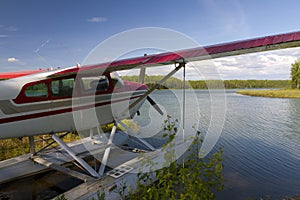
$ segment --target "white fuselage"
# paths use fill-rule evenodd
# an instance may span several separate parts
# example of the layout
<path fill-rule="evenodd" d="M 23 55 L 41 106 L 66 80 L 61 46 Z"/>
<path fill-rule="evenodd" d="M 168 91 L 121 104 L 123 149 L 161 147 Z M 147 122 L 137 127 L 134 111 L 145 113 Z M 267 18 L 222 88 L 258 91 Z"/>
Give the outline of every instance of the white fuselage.
<path fill-rule="evenodd" d="M 73 93 L 71 96 L 63 97 L 54 96 L 53 92 L 54 90 L 51 85 L 53 80 L 44 79 L 48 72 L 37 75 L 33 75 L 4 81 L 0 81 L 0 139 L 39 135 L 44 134 L 68 131 L 76 131 L 87 130 L 102 125 L 133 116 L 144 102 L 144 100 L 139 103 L 133 108 L 129 112 L 126 110 L 132 102 L 145 93 L 147 89 L 144 85 L 136 83 L 128 82 L 113 88 L 112 83 L 112 78 L 108 78 L 107 88 L 101 92 L 96 92 L 85 94 L 79 92 L 73 88 Z M 31 83 L 39 83 L 38 86 L 41 86 L 40 82 L 45 83 L 48 91 L 45 97 L 37 97 L 32 96 L 26 97 L 28 90 L 25 86 L 29 84 L 31 90 L 33 88 Z M 25 98 L 23 93 L 26 93 Z M 77 77 L 75 80 L 78 82 Z M 78 88 L 81 86 L 75 86 Z"/>

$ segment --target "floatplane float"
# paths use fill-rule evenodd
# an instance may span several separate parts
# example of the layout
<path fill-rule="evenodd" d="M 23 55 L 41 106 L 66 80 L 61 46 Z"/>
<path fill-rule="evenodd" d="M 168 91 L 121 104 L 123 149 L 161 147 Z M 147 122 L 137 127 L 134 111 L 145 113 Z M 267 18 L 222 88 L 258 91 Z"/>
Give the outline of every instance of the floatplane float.
<path fill-rule="evenodd" d="M 141 160 L 136 156 L 123 155 L 124 153 L 114 153 L 112 145 L 113 141 L 124 136 L 116 131 L 119 124 L 130 132 L 130 128 L 125 125 L 121 120 L 131 118 L 137 114 L 145 101 L 149 101 L 152 106 L 162 115 L 162 111 L 149 95 L 160 85 L 182 68 L 189 62 L 281 49 L 287 48 L 300 47 L 300 32 L 288 33 L 209 46 L 150 55 L 85 66 L 77 65 L 69 68 L 53 70 L 40 70 L 0 73 L 0 79 L 6 79 L 0 82 L 0 139 L 29 137 L 31 154 L 10 160 L 0 162 L 0 184 L 51 168 L 86 181 L 80 185 L 64 193 L 66 199 L 89 199 L 96 196 L 98 192 L 105 192 L 108 199 L 119 198 L 112 191 L 119 187 L 122 181 L 126 180 L 130 184 L 137 181 L 136 174 L 129 172 L 137 169 Z M 66 160 L 58 156 L 58 152 L 51 151 L 43 156 L 40 151 L 36 151 L 33 136 L 50 134 L 52 138 L 60 147 L 62 152 L 70 157 Z M 150 89 L 143 82 L 146 67 L 162 66 L 160 65 L 174 65 L 174 69 Z M 90 134 L 88 138 L 83 138 L 80 142 L 65 144 L 57 133 L 88 130 Z M 118 71 L 134 69 L 141 68 L 140 75 L 140 82 L 132 82 L 124 81 L 119 77 L 113 74 Z M 89 145 L 89 152 L 96 151 L 102 155 L 101 165 L 95 169 L 82 158 L 90 155 L 83 149 Z M 100 138 L 96 133 L 100 133 L 99 126 L 111 123 L 115 123 L 108 137 L 107 144 L 94 141 Z M 155 152 L 160 150 L 142 138 L 134 138 L 135 142 L 140 144 L 139 148 L 143 148 L 144 151 L 152 151 L 153 159 L 157 158 Z M 87 172 L 83 173 L 66 168 L 62 165 L 73 160 L 74 160 Z M 115 168 L 107 172 L 106 168 L 109 161 Z M 95 113 L 95 120 L 89 117 L 88 113 Z"/>

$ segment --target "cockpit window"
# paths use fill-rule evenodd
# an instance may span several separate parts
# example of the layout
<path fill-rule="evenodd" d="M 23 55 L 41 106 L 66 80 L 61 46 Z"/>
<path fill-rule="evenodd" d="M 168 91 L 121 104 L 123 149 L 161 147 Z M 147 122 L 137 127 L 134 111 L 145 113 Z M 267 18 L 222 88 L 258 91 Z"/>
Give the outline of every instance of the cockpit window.
<path fill-rule="evenodd" d="M 112 79 L 112 82 L 114 89 L 122 88 L 120 87 L 124 86 L 124 82 L 123 81 L 117 72 L 113 72 L 110 74 Z"/>
<path fill-rule="evenodd" d="M 25 96 L 28 97 L 46 97 L 48 96 L 48 92 L 47 85 L 44 83 L 39 83 L 37 84 L 36 84 L 29 86 L 25 89 Z"/>
<path fill-rule="evenodd" d="M 124 83 L 119 81 L 119 79 L 113 78 L 112 77 L 112 82 L 114 89 L 116 89 L 121 88 L 124 84 Z"/>
<path fill-rule="evenodd" d="M 83 92 L 86 93 L 94 93 L 103 91 L 107 91 L 109 88 L 109 81 L 107 77 L 105 76 L 92 76 L 90 77 L 83 77 L 81 78 L 83 87 Z"/>
<path fill-rule="evenodd" d="M 65 97 L 72 96 L 73 92 L 74 84 L 74 78 L 66 78 L 68 79 L 63 79 L 51 81 L 50 87 L 51 89 L 51 95 L 55 97 Z"/>

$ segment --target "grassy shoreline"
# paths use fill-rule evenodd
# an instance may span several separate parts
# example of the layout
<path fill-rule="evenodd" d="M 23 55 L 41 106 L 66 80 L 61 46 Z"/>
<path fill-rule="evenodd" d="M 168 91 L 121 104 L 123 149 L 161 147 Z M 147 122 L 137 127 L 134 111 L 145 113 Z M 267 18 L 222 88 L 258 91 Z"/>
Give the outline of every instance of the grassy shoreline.
<path fill-rule="evenodd" d="M 267 97 L 274 98 L 300 98 L 300 90 L 296 89 L 281 89 L 277 90 L 241 90 L 236 92 L 239 94 L 251 96 Z"/>
<path fill-rule="evenodd" d="M 18 138 L 4 139 L 0 140 L 0 161 L 12 158 L 26 154 L 30 152 L 30 148 L 29 141 L 28 137 L 24 137 L 22 138 Z M 80 139 L 79 135 L 74 133 L 73 133 L 68 135 L 63 138 L 63 141 L 68 142 Z M 36 142 L 36 149 L 38 150 L 40 149 L 48 143 L 46 142 Z M 39 140 L 43 137 L 44 139 L 46 138 L 50 138 L 50 135 L 44 135 L 44 138 L 43 136 L 35 136 L 34 138 L 35 140 Z"/>

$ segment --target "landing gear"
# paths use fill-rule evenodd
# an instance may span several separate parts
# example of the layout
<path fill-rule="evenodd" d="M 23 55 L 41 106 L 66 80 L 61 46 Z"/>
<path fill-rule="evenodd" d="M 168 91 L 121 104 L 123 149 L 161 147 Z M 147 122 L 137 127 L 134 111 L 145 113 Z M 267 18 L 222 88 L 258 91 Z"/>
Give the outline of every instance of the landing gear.
<path fill-rule="evenodd" d="M 105 168 L 107 164 L 108 159 L 111 149 L 111 147 L 113 140 L 114 137 L 117 129 L 118 123 L 115 122 L 113 128 L 112 128 L 110 136 L 107 144 L 107 148 L 105 150 L 102 160 L 100 168 L 98 174 L 101 176 L 103 176 Z"/>
<path fill-rule="evenodd" d="M 100 177 L 98 173 L 92 168 L 81 158 L 76 155 L 71 148 L 60 139 L 56 134 L 52 134 L 52 138 L 59 144 L 62 149 L 63 149 L 75 160 L 87 171 L 89 172 L 89 174 L 96 178 L 98 178 Z"/>
<path fill-rule="evenodd" d="M 116 135 L 118 124 L 125 128 L 127 133 L 122 134 L 136 135 L 136 133 L 128 127 L 121 121 L 116 121 L 113 126 L 108 139 L 107 143 L 99 139 L 102 138 L 100 135 L 105 133 L 100 133 L 100 129 L 99 127 L 89 130 L 89 137 L 83 138 L 81 142 L 76 145 L 69 145 L 65 143 L 62 139 L 62 137 L 70 133 L 66 133 L 60 136 L 54 133 L 50 135 L 53 141 L 40 150 L 35 152 L 33 137 L 31 139 L 32 157 L 31 158 L 34 162 L 56 170 L 74 177 L 81 179 L 85 181 L 89 178 L 95 178 L 97 179 L 103 177 L 105 173 L 105 170 L 108 164 L 110 155 L 113 148 L 113 142 Z M 101 163 L 96 161 L 94 162 L 95 166 L 93 167 L 84 160 L 83 157 L 89 157 L 92 155 L 90 154 L 99 155 L 103 154 L 102 161 L 100 157 Z M 136 143 L 137 142 L 147 150 L 153 151 L 156 149 L 146 141 L 140 138 L 135 138 Z M 62 166 L 65 163 L 74 162 L 80 168 L 87 173 L 78 172 Z M 56 156 L 49 156 L 48 152 L 44 154 L 40 154 L 45 151 L 51 144 L 56 143 L 61 147 L 56 150 L 50 150 L 50 152 L 55 152 Z M 88 147 L 84 146 L 88 144 Z"/>
<path fill-rule="evenodd" d="M 30 153 L 34 155 L 36 153 L 35 144 L 34 137 L 33 136 L 29 136 L 30 151 Z"/>

